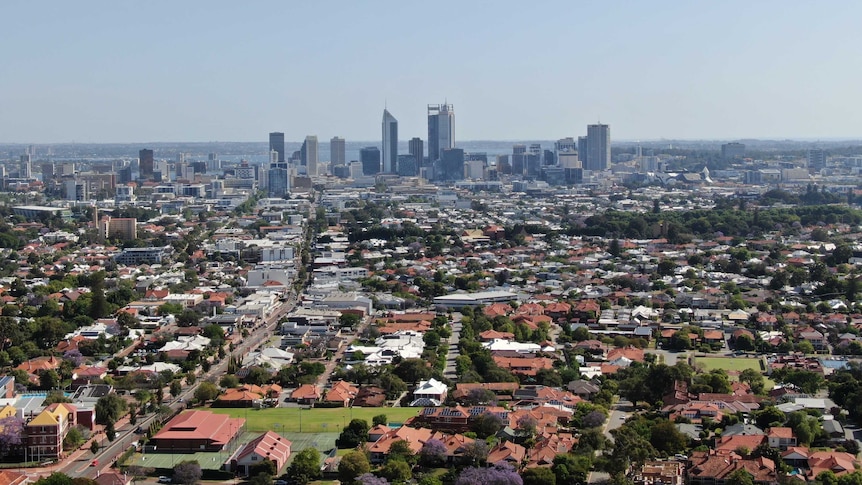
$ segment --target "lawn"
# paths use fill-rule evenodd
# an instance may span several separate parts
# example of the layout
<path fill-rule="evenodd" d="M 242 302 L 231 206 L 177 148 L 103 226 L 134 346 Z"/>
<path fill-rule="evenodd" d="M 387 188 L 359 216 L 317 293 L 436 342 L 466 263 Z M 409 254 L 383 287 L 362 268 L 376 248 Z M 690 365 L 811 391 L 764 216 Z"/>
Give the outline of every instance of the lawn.
<path fill-rule="evenodd" d="M 417 415 L 421 408 L 324 408 L 302 409 L 295 407 L 286 407 L 282 408 L 254 409 L 242 408 L 209 408 L 208 410 L 217 413 L 246 418 L 246 429 L 250 431 L 263 431 L 270 430 L 280 433 L 340 433 L 341 429 L 354 418 L 365 419 L 370 425 L 374 416 L 385 413 L 389 422 L 395 424 L 403 423 L 407 419 Z"/>
<path fill-rule="evenodd" d="M 704 366 L 707 371 L 714 369 L 723 369 L 729 371 L 742 371 L 746 369 L 753 369 L 759 372 L 762 372 L 761 364 L 762 358 L 751 358 L 739 357 L 735 358 L 727 357 L 697 357 L 695 362 Z"/>
<path fill-rule="evenodd" d="M 747 357 L 697 357 L 695 360 L 695 365 L 702 365 L 706 371 L 717 369 L 723 369 L 730 372 L 731 374 L 742 371 L 746 369 L 752 369 L 762 373 L 763 371 L 761 364 L 763 361 L 762 357 L 751 358 Z M 765 385 L 767 390 L 771 389 L 776 384 L 771 380 L 765 377 Z M 734 378 L 733 374 L 731 377 Z"/>

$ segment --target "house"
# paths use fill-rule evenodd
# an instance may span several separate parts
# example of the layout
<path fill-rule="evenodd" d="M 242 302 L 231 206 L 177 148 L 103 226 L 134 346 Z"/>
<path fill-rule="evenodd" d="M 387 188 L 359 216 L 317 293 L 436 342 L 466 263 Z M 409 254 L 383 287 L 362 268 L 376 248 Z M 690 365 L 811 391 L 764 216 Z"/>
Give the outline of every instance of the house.
<path fill-rule="evenodd" d="M 724 483 L 734 472 L 743 469 L 750 474 L 753 482 L 758 485 L 775 485 L 779 482 L 775 463 L 770 459 L 762 457 L 754 459 L 744 459 L 735 453 L 725 455 L 711 452 L 694 452 L 689 461 L 688 476 L 690 485 L 716 485 Z"/>
<path fill-rule="evenodd" d="M 25 485 L 30 483 L 29 476 L 23 473 L 11 470 L 0 470 L 0 483 L 11 485 Z"/>
<path fill-rule="evenodd" d="M 219 396 L 213 404 L 213 407 L 253 407 L 261 402 L 263 395 L 252 391 L 245 387 L 242 387 L 234 389 L 229 389 Z"/>
<path fill-rule="evenodd" d="M 237 450 L 227 463 L 226 468 L 230 471 L 248 476 L 252 467 L 258 463 L 268 459 L 275 463 L 276 467 L 276 474 L 279 474 L 290 458 L 292 442 L 272 431 L 269 431 L 259 436 Z"/>
<path fill-rule="evenodd" d="M 683 464 L 676 461 L 650 461 L 644 463 L 634 474 L 632 480 L 635 485 L 683 485 Z"/>
<path fill-rule="evenodd" d="M 98 477 L 93 480 L 99 485 L 130 485 L 134 477 L 124 473 L 123 474 L 116 472 L 108 472 L 104 473 L 100 473 Z"/>
<path fill-rule="evenodd" d="M 414 401 L 425 400 L 437 404 L 432 404 L 438 406 L 445 401 L 448 394 L 448 386 L 445 384 L 432 378 L 429 380 L 421 381 L 413 393 Z M 410 406 L 415 406 L 412 402 Z"/>
<path fill-rule="evenodd" d="M 359 407 L 380 407 L 385 405 L 386 397 L 385 391 L 381 388 L 372 386 L 360 387 L 354 400 L 353 405 Z"/>
<path fill-rule="evenodd" d="M 844 441 L 846 438 L 844 429 L 840 422 L 833 419 L 827 419 L 822 422 L 822 427 L 824 431 L 829 437 L 829 441 L 832 443 L 836 443 Z M 795 446 L 795 439 L 794 444 Z"/>
<path fill-rule="evenodd" d="M 455 391 L 453 391 L 453 396 L 457 401 L 462 402 L 477 394 L 479 390 L 489 391 L 494 394 L 496 401 L 506 401 L 511 400 L 513 394 L 521 385 L 516 382 L 501 382 L 499 383 L 457 383 Z"/>
<path fill-rule="evenodd" d="M 793 434 L 792 428 L 786 427 L 772 427 L 767 432 L 768 443 L 770 447 L 779 449 L 783 451 L 789 448 L 797 446 L 797 442 L 796 438 Z M 841 435 L 843 439 L 843 428 Z"/>
<path fill-rule="evenodd" d="M 807 462 L 809 469 L 807 476 L 812 480 L 824 471 L 831 471 L 837 475 L 841 475 L 853 472 L 858 467 L 858 463 L 853 455 L 847 452 L 827 451 L 820 451 L 816 452 L 809 452 Z"/>
<path fill-rule="evenodd" d="M 63 457 L 62 443 L 70 429 L 76 425 L 77 419 L 77 407 L 67 403 L 56 403 L 50 405 L 25 425 L 24 429 L 26 437 L 27 451 L 32 461 L 40 461 L 46 459 Z"/>
<path fill-rule="evenodd" d="M 319 388 L 313 384 L 303 384 L 292 392 L 289 399 L 300 404 L 312 405 L 320 399 L 321 395 Z"/>
<path fill-rule="evenodd" d="M 327 403 L 338 404 L 344 407 L 349 407 L 351 402 L 355 399 L 358 393 L 358 388 L 344 381 L 336 381 L 328 391 L 326 391 L 322 401 Z"/>
<path fill-rule="evenodd" d="M 504 441 L 499 443 L 489 451 L 486 462 L 490 465 L 506 462 L 518 469 L 526 456 L 527 450 L 522 446 L 511 441 Z"/>
<path fill-rule="evenodd" d="M 589 381 L 581 379 L 571 381 L 567 386 L 567 389 L 573 394 L 585 400 L 589 400 L 601 390 L 598 386 Z"/>
<path fill-rule="evenodd" d="M 164 425 L 162 429 L 152 437 L 149 444 L 153 445 L 159 452 L 195 452 L 199 451 L 216 452 L 221 451 L 226 445 L 237 437 L 245 425 L 245 418 L 231 418 L 227 415 L 213 413 L 208 411 L 193 410 L 184 412 L 176 416 Z"/>
<path fill-rule="evenodd" d="M 731 436 L 723 436 L 716 441 L 714 449 L 718 453 L 731 453 L 738 449 L 743 448 L 750 450 L 754 450 L 760 445 L 767 442 L 767 437 L 764 435 L 735 435 Z"/>

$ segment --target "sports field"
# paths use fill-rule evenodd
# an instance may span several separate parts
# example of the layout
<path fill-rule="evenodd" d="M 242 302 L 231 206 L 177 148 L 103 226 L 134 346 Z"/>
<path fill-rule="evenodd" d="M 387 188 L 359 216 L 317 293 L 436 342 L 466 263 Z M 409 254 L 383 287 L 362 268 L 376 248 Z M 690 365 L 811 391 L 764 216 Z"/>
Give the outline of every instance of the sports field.
<path fill-rule="evenodd" d="M 761 366 L 762 358 L 732 357 L 697 357 L 694 363 L 702 365 L 708 371 L 714 369 L 723 369 L 729 371 L 741 371 L 747 369 L 753 369 L 761 373 L 763 370 Z"/>
<path fill-rule="evenodd" d="M 751 358 L 745 357 L 697 357 L 695 360 L 695 365 L 702 365 L 706 371 L 714 369 L 723 369 L 729 372 L 732 380 L 737 380 L 735 374 L 746 369 L 752 369 L 762 374 L 763 370 L 761 365 L 763 361 L 762 357 Z M 775 382 L 764 375 L 766 390 L 772 389 L 775 385 Z"/>
<path fill-rule="evenodd" d="M 284 407 L 282 408 L 252 409 L 246 408 L 207 408 L 207 410 L 221 414 L 225 414 L 246 419 L 246 429 L 250 431 L 262 431 L 271 430 L 280 434 L 297 433 L 338 433 L 354 418 L 365 419 L 370 425 L 373 417 L 380 414 L 386 414 L 389 423 L 402 423 L 407 419 L 417 415 L 421 408 L 390 408 L 386 407 L 376 408 L 321 408 L 303 409 L 296 407 Z"/>

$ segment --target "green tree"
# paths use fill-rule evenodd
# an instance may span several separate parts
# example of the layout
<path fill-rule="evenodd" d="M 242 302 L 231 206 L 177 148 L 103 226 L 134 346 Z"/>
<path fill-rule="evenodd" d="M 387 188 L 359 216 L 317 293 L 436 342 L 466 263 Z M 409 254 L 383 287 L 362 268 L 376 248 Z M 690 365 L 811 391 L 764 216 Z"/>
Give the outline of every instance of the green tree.
<path fill-rule="evenodd" d="M 106 299 L 104 291 L 104 280 L 105 274 L 103 271 L 99 271 L 90 275 L 91 291 L 91 297 L 88 315 L 94 319 L 103 318 L 109 314 L 109 305 Z"/>
<path fill-rule="evenodd" d="M 338 467 L 338 475 L 341 482 L 347 484 L 352 483 L 359 476 L 365 473 L 369 473 L 371 469 L 371 465 L 365 452 L 356 450 L 344 455 L 341 460 Z"/>
<path fill-rule="evenodd" d="M 125 400 L 115 394 L 109 394 L 102 397 L 96 402 L 95 411 L 96 423 L 104 425 L 113 424 L 122 416 L 127 412 L 127 405 Z"/>
<path fill-rule="evenodd" d="M 172 380 L 169 389 L 171 396 L 175 398 L 179 396 L 179 395 L 182 391 L 182 385 L 180 381 L 178 380 Z"/>
<path fill-rule="evenodd" d="M 540 467 L 526 469 L 521 474 L 524 485 L 556 485 L 557 480 L 554 472 L 552 468 Z"/>
<path fill-rule="evenodd" d="M 686 449 L 688 442 L 687 437 L 677 429 L 675 425 L 669 421 L 665 420 L 661 420 L 652 426 L 650 432 L 650 442 L 656 450 L 669 454 L 677 453 Z"/>
<path fill-rule="evenodd" d="M 558 454 L 554 459 L 551 469 L 555 476 L 557 483 L 564 484 L 581 484 L 586 483 L 587 477 L 592 467 L 592 460 L 591 455 L 575 455 L 568 452 L 563 454 Z"/>
<path fill-rule="evenodd" d="M 218 388 L 215 384 L 208 382 L 201 382 L 197 389 L 195 390 L 194 395 L 196 401 L 203 403 L 213 400 L 217 398 L 220 392 Z"/>
<path fill-rule="evenodd" d="M 729 474 L 725 481 L 725 485 L 754 485 L 753 477 L 748 471 L 743 468 L 741 468 Z"/>
<path fill-rule="evenodd" d="M 470 425 L 470 430 L 476 433 L 476 434 L 480 439 L 484 439 L 490 436 L 494 436 L 503 428 L 504 424 L 502 420 L 498 415 L 488 412 L 479 415 L 474 418 Z"/>
<path fill-rule="evenodd" d="M 386 414 L 377 414 L 379 415 L 375 415 L 372 419 L 372 428 L 373 426 L 382 425 L 387 425 L 388 423 L 388 418 Z"/>
<path fill-rule="evenodd" d="M 412 477 L 412 468 L 407 462 L 401 459 L 395 459 L 391 460 L 388 460 L 380 470 L 380 475 L 388 480 L 392 483 L 400 483 L 405 482 Z"/>
<path fill-rule="evenodd" d="M 758 371 L 754 369 L 749 368 L 742 371 L 739 376 L 739 381 L 742 382 L 748 383 L 752 391 L 756 394 L 762 394 L 765 389 L 765 380 L 762 374 Z"/>
<path fill-rule="evenodd" d="M 252 465 L 249 470 L 249 474 L 253 476 L 260 474 L 265 474 L 271 476 L 269 477 L 276 475 L 277 471 L 277 466 L 275 462 L 270 459 L 265 459 L 261 461 Z"/>
<path fill-rule="evenodd" d="M 321 473 L 320 466 L 320 454 L 315 448 L 305 448 L 296 455 L 288 469 L 286 474 L 290 479 L 295 481 L 301 485 L 305 485 L 311 481 L 319 478 Z"/>

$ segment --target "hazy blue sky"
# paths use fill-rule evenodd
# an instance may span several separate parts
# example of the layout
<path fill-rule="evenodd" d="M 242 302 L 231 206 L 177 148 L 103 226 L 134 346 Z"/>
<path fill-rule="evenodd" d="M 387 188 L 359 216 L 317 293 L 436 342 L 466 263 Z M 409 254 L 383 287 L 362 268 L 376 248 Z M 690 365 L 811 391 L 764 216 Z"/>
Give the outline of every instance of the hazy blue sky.
<path fill-rule="evenodd" d="M 4 0 L 0 5 L 0 142 L 264 141 L 269 131 L 284 131 L 290 141 L 315 133 L 324 141 L 337 134 L 352 140 L 378 140 L 384 102 L 399 121 L 399 137 L 427 136 L 425 108 L 428 103 L 452 102 L 456 113 L 456 140 L 550 139 L 585 134 L 585 125 L 598 119 L 611 125 L 613 139 L 788 137 L 825 138 L 862 137 L 862 2 L 760 1 L 669 2 L 657 1 L 307 1 L 56 1 Z"/>

